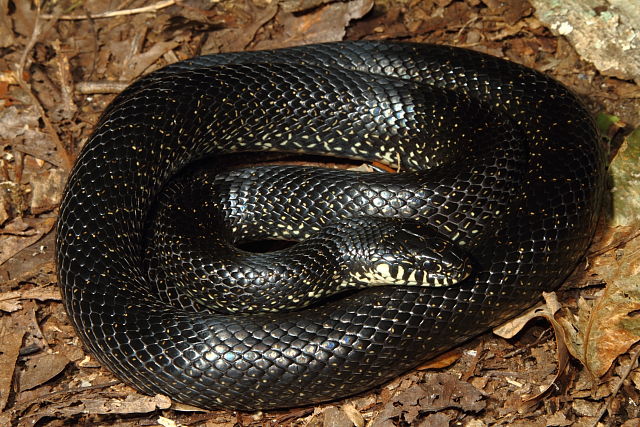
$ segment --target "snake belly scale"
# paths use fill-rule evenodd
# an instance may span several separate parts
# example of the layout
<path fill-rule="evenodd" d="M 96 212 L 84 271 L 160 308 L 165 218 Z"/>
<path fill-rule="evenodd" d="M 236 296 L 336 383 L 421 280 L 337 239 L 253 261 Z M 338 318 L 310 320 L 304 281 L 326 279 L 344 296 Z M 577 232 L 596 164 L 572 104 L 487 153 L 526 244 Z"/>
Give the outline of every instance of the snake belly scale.
<path fill-rule="evenodd" d="M 536 71 L 483 54 L 447 46 L 378 42 L 347 42 L 290 48 L 282 50 L 204 56 L 174 64 L 143 77 L 120 94 L 106 110 L 74 166 L 61 203 L 56 242 L 58 275 L 66 310 L 83 343 L 96 358 L 120 378 L 145 393 L 163 393 L 181 402 L 207 408 L 222 407 L 249 410 L 299 406 L 348 396 L 381 384 L 531 306 L 542 292 L 556 288 L 579 262 L 594 232 L 604 187 L 605 159 L 598 135 L 587 111 L 566 88 Z M 399 163 L 407 174 L 369 174 L 357 189 L 338 197 L 377 217 L 388 215 L 408 218 L 431 226 L 473 260 L 468 278 L 445 286 L 379 286 L 356 291 L 292 311 L 242 314 L 195 311 L 191 305 L 153 294 L 148 271 L 143 271 L 148 213 L 170 179 L 193 162 L 234 152 L 276 150 Z M 333 215 L 335 203 L 319 203 L 304 215 L 311 229 Z M 292 196 L 273 196 L 267 191 L 252 200 L 278 207 Z M 404 197 L 403 202 L 389 202 L 378 179 Z M 257 224 L 269 224 L 276 207 L 250 219 Z M 262 170 L 261 182 L 287 173 Z"/>

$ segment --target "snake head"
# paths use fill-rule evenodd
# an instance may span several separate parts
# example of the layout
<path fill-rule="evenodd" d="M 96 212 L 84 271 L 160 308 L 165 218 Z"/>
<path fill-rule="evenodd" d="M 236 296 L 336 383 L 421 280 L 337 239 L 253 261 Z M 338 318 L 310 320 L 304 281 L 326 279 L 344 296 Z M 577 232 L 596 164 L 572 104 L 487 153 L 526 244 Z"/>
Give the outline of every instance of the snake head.
<path fill-rule="evenodd" d="M 471 274 L 472 268 L 470 259 L 467 255 L 456 243 L 440 233 L 433 227 L 421 224 L 411 220 L 395 220 L 390 222 L 389 229 L 382 233 L 382 238 L 377 241 L 371 258 L 362 262 L 361 266 L 352 273 L 357 282 L 367 286 L 388 285 L 417 286 L 451 286 L 465 279 Z"/>

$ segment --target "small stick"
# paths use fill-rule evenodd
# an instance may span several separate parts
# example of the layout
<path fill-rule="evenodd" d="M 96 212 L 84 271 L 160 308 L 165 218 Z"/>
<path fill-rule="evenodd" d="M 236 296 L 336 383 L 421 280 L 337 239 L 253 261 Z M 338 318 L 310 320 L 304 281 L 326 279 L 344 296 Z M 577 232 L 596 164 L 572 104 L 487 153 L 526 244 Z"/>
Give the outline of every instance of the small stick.
<path fill-rule="evenodd" d="M 165 0 L 148 6 L 136 8 L 105 12 L 89 16 L 87 15 L 62 15 L 57 18 L 60 20 L 75 20 L 96 19 L 109 18 L 119 16 L 123 16 L 151 12 L 155 12 L 159 10 L 176 4 L 176 0 Z M 42 15 L 42 19 L 53 19 L 55 15 L 44 14 L 46 15 Z"/>
<path fill-rule="evenodd" d="M 87 81 L 76 83 L 75 87 L 77 92 L 83 94 L 107 94 L 114 93 L 116 94 L 121 92 L 127 87 L 129 83 L 124 82 L 104 81 Z"/>

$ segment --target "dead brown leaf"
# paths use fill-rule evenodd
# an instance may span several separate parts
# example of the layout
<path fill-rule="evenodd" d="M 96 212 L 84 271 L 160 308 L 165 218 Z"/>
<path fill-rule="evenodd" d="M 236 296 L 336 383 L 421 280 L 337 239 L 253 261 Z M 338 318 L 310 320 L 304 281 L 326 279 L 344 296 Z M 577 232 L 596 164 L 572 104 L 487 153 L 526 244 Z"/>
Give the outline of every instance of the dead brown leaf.
<path fill-rule="evenodd" d="M 560 304 L 557 300 L 555 293 L 543 293 L 545 300 L 545 304 L 531 309 L 522 315 L 509 321 L 493 330 L 495 334 L 506 339 L 512 338 L 521 331 L 530 320 L 540 317 L 546 319 L 551 325 L 555 333 L 556 343 L 556 355 L 558 366 L 556 373 L 551 382 L 538 393 L 534 395 L 526 397 L 522 402 L 533 402 L 538 400 L 547 394 L 551 388 L 565 372 L 569 359 L 569 352 L 567 342 L 566 333 L 560 322 L 557 321 L 555 315 L 561 308 Z"/>
<path fill-rule="evenodd" d="M 375 38 L 375 34 L 379 34 L 384 38 L 384 33 L 389 32 L 397 34 L 400 36 L 406 35 L 410 32 L 415 35 L 425 20 L 428 20 L 430 15 L 426 12 L 417 12 L 423 9 L 416 9 L 413 13 L 404 16 L 405 23 L 401 20 L 403 8 L 398 4 L 390 3 L 385 13 L 376 13 L 375 9 L 371 17 L 355 21 L 347 28 L 347 34 L 349 39 L 359 39 L 364 37 Z"/>
<path fill-rule="evenodd" d="M 551 321 L 553 320 L 553 315 L 558 311 L 559 307 L 555 305 L 555 302 L 550 304 L 537 306 L 531 309 L 519 316 L 510 320 L 492 330 L 497 335 L 503 338 L 508 339 L 515 337 L 526 325 L 530 321 L 535 318 L 541 317 Z M 552 301 L 556 301 L 553 297 Z"/>
<path fill-rule="evenodd" d="M 8 17 L 8 11 L 9 9 L 7 0 L 0 0 L 0 48 L 6 48 L 11 46 L 14 44 L 15 40 L 11 25 L 10 19 Z"/>
<path fill-rule="evenodd" d="M 15 11 L 11 16 L 13 23 L 13 30 L 20 35 L 26 37 L 30 36 L 35 23 L 36 11 L 33 3 L 29 0 L 13 0 Z"/>
<path fill-rule="evenodd" d="M 9 316 L 0 317 L 0 341 L 2 344 L 2 348 L 0 351 L 0 410 L 3 410 L 8 400 L 11 389 L 14 369 L 26 330 L 15 327 L 15 319 Z"/>
<path fill-rule="evenodd" d="M 352 427 L 354 424 L 350 419 L 346 413 L 339 408 L 334 406 L 330 406 L 323 411 L 321 415 L 322 422 L 321 426 L 344 427 Z M 317 420 L 320 421 L 320 419 Z"/>
<path fill-rule="evenodd" d="M 147 51 L 132 56 L 126 69 L 125 73 L 122 78 L 125 81 L 131 81 L 140 76 L 148 69 L 154 65 L 156 61 L 168 52 L 179 46 L 179 42 L 175 41 L 169 42 L 160 42 L 156 43 Z"/>
<path fill-rule="evenodd" d="M 61 354 L 47 353 L 33 355 L 27 358 L 24 368 L 21 369 L 18 378 L 18 387 L 20 391 L 28 390 L 38 386 L 46 382 L 60 374 L 66 367 L 70 360 Z"/>
<path fill-rule="evenodd" d="M 60 289 L 56 286 L 53 285 L 49 286 L 36 287 L 25 290 L 13 291 L 0 293 L 0 310 L 8 313 L 17 311 L 21 309 L 22 305 L 20 304 L 21 300 L 31 299 L 40 301 L 55 300 L 61 300 Z"/>
<path fill-rule="evenodd" d="M 17 218 L 6 225 L 0 234 L 0 265 L 25 248 L 38 241 L 42 236 L 51 231 L 55 223 L 55 218 L 46 218 L 25 220 Z"/>
<path fill-rule="evenodd" d="M 390 400 L 373 422 L 372 426 L 379 427 L 389 425 L 389 420 L 394 419 L 415 425 L 421 415 L 430 412 L 434 412 L 449 408 L 458 409 L 467 412 L 479 412 L 486 406 L 482 393 L 470 384 L 460 380 L 448 373 L 438 373 L 425 376 L 423 383 L 413 385 Z"/>
<path fill-rule="evenodd" d="M 30 209 L 31 213 L 35 215 L 52 210 L 58 205 L 61 198 L 63 189 L 67 178 L 67 172 L 62 169 L 54 168 L 42 170 L 31 179 L 31 196 Z"/>
<path fill-rule="evenodd" d="M 257 32 L 268 22 L 274 18 L 279 9 L 277 2 L 269 2 L 263 9 L 249 1 L 236 3 L 237 8 L 242 10 L 242 14 L 246 16 L 248 23 L 240 28 L 228 28 L 216 32 L 216 37 L 211 37 L 202 47 L 202 54 L 215 53 L 229 51 L 239 51 L 246 50 L 255 37 Z"/>
<path fill-rule="evenodd" d="M 127 395 L 125 399 L 91 399 L 83 400 L 78 407 L 68 407 L 65 411 L 67 414 L 76 413 L 76 409 L 82 408 L 81 413 L 116 414 L 147 413 L 152 412 L 158 409 L 168 409 L 171 405 L 171 401 L 168 397 L 161 395 L 147 396 L 136 393 L 133 394 Z"/>
<path fill-rule="evenodd" d="M 8 181 L 0 181 L 0 226 L 5 224 L 6 221 L 10 219 L 21 215 L 26 209 L 25 195 L 23 189 L 19 185 L 12 181 L 6 180 Z M 0 164 L 4 161 L 0 160 Z"/>
<path fill-rule="evenodd" d="M 102 397 L 99 393 L 87 398 L 57 399 L 55 402 L 29 415 L 22 414 L 18 411 L 14 411 L 9 415 L 9 419 L 13 418 L 14 422 L 20 420 L 21 425 L 35 425 L 44 418 L 67 420 L 72 420 L 80 414 L 102 414 L 106 415 L 121 414 L 144 414 L 153 412 L 159 409 L 167 409 L 171 406 L 171 402 L 169 398 L 161 395 L 151 396 L 146 396 L 136 393 L 129 394 L 124 398 L 116 398 Z"/>
<path fill-rule="evenodd" d="M 22 307 L 19 303 L 20 293 L 16 291 L 0 293 L 0 310 L 8 313 L 17 311 Z"/>
<path fill-rule="evenodd" d="M 513 25 L 521 19 L 532 14 L 533 9 L 527 0 L 516 0 L 508 2 L 497 0 L 482 0 L 488 7 L 492 13 L 501 16 L 508 25 Z"/>
<path fill-rule="evenodd" d="M 2 343 L 2 347 L 0 347 L 0 410 L 4 409 L 12 389 L 15 366 L 20 350 L 26 342 L 25 336 L 37 334 L 38 328 L 36 323 L 34 326 L 35 318 L 35 304 L 25 304 L 24 309 L 9 316 L 4 316 L 0 317 L 0 343 Z"/>
<path fill-rule="evenodd" d="M 73 99 L 74 91 L 74 83 L 71 70 L 68 53 L 62 49 L 60 40 L 56 39 L 52 44 L 56 54 L 56 64 L 60 85 L 60 101 L 56 107 L 48 113 L 55 122 L 69 121 L 77 114 L 78 108 Z"/>
<path fill-rule="evenodd" d="M 618 356 L 627 352 L 632 345 L 640 340 L 640 318 L 637 314 L 640 309 L 640 237 L 627 242 L 624 248 L 614 250 L 598 259 L 593 268 L 597 272 L 607 280 L 607 285 L 602 294 L 594 301 L 588 301 L 582 297 L 578 302 L 578 315 L 567 315 L 560 320 L 569 338 L 569 349 L 573 356 L 581 361 L 594 378 L 598 378 L 605 374 Z"/>
<path fill-rule="evenodd" d="M 61 301 L 62 299 L 60 292 L 60 289 L 57 285 L 54 284 L 50 285 L 34 287 L 21 292 L 21 299 L 31 299 L 41 301 Z"/>
<path fill-rule="evenodd" d="M 345 413 L 354 426 L 359 427 L 364 427 L 365 421 L 362 415 L 354 405 L 350 403 L 346 403 L 341 406 L 341 410 Z"/>
<path fill-rule="evenodd" d="M 16 106 L 0 109 L 0 140 L 10 141 L 14 149 L 25 153 L 46 161 L 57 166 L 61 165 L 59 156 L 56 152 L 55 145 L 51 140 L 46 133 L 40 130 L 39 121 L 40 117 L 36 108 L 32 106 L 27 108 L 19 108 Z"/>
<path fill-rule="evenodd" d="M 264 40 L 257 43 L 255 49 L 267 49 L 304 44 L 317 43 L 342 40 L 346 32 L 346 28 L 351 20 L 360 18 L 370 11 L 374 4 L 373 0 L 351 0 L 344 2 L 334 2 L 313 9 L 308 13 L 296 14 L 282 10 L 276 15 L 275 20 L 283 27 L 282 36 L 276 40 Z"/>

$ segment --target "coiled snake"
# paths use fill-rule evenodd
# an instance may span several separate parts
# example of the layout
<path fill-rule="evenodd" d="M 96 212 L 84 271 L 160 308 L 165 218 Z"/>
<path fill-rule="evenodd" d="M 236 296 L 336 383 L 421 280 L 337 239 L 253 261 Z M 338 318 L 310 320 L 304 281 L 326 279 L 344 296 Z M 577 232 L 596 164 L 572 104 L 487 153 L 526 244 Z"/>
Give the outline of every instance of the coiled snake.
<path fill-rule="evenodd" d="M 374 42 L 342 42 L 269 51 L 204 56 L 170 65 L 135 82 L 111 103 L 84 147 L 71 174 L 61 203 L 57 234 L 57 267 L 66 309 L 82 341 L 96 358 L 117 376 L 145 393 L 165 393 L 176 400 L 204 407 L 225 407 L 247 410 L 299 406 L 355 394 L 382 383 L 518 313 L 535 302 L 541 291 L 556 288 L 577 264 L 594 232 L 604 185 L 604 156 L 593 122 L 579 101 L 560 84 L 530 69 L 480 53 L 444 46 Z M 398 174 L 267 166 L 227 171 L 225 153 L 279 151 L 375 161 L 401 167 Z M 234 248 L 239 241 L 271 237 L 305 241 L 279 252 L 256 255 Z M 342 247 L 365 235 L 356 256 L 375 258 L 354 273 L 337 248 L 322 249 L 345 234 Z M 206 158 L 211 164 L 191 191 L 185 178 L 170 179 L 193 162 Z M 308 277 L 333 277 L 335 290 L 370 282 L 390 284 L 340 293 L 325 300 L 323 286 Z M 402 249 L 427 252 L 427 262 L 416 270 L 402 256 Z M 217 252 L 211 261 L 195 258 L 201 251 L 181 248 L 188 239 Z M 175 283 L 205 274 L 229 287 L 199 283 L 185 289 Z M 203 213 L 191 212 L 208 191 L 220 198 Z M 238 289 L 254 279 L 259 303 L 251 303 Z M 219 234 L 202 243 L 195 233 L 208 221 Z M 165 231 L 180 243 L 175 252 L 167 242 L 147 243 Z M 174 215 L 191 230 L 178 231 L 163 222 Z M 277 303 L 263 288 L 286 283 Z M 245 255 L 259 273 L 231 264 Z M 173 259 L 184 265 L 183 274 L 165 265 Z M 184 202 L 156 202 L 171 195 L 181 196 Z M 261 263 L 264 258 L 280 264 L 275 269 Z M 256 313 L 234 313 L 244 307 Z M 297 281 L 307 288 L 294 292 Z M 156 215 L 158 226 L 148 225 Z"/>

